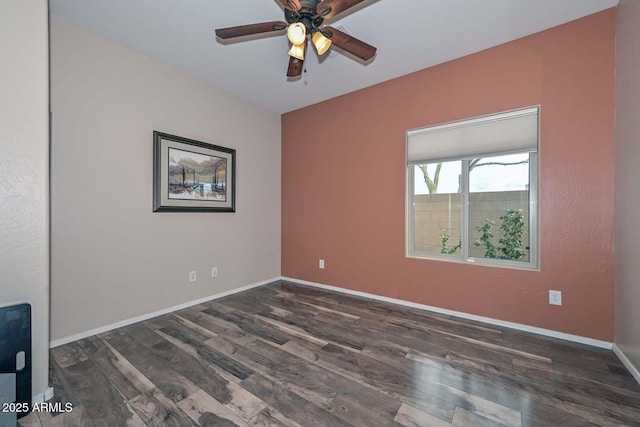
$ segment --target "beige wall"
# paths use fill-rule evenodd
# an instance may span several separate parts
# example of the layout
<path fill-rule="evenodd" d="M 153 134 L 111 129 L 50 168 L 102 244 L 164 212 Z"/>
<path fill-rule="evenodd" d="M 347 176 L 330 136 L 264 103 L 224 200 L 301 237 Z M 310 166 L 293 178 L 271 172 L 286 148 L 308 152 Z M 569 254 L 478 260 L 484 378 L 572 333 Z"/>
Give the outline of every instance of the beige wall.
<path fill-rule="evenodd" d="M 51 338 L 56 343 L 94 329 L 248 285 L 278 277 L 280 272 L 280 116 L 172 68 L 65 22 L 53 15 L 51 26 L 51 72 L 53 126 L 52 147 L 52 299 Z M 236 213 L 152 213 L 152 135 L 153 129 L 231 148 L 237 149 Z M 189 270 L 197 270 L 198 278 L 195 283 L 188 283 Z M 218 266 L 219 278 L 211 278 L 211 266 Z"/>
<path fill-rule="evenodd" d="M 48 81 L 47 0 L 21 0 L 0 2 L 0 88 L 0 204 L 0 307 L 28 301 L 32 307 L 32 394 L 37 395 L 46 391 L 48 383 L 49 277 L 48 214 Z"/>
<path fill-rule="evenodd" d="M 640 180 L 640 169 L 637 164 L 640 157 L 640 82 L 638 78 L 640 72 L 640 4 L 637 0 L 621 0 L 618 7 L 617 22 L 616 128 L 615 235 L 615 295 L 616 313 L 615 322 L 616 344 L 640 371 L 640 265 L 637 261 L 637 256 L 640 249 L 640 228 L 638 220 L 640 213 L 640 201 L 638 187 Z"/>

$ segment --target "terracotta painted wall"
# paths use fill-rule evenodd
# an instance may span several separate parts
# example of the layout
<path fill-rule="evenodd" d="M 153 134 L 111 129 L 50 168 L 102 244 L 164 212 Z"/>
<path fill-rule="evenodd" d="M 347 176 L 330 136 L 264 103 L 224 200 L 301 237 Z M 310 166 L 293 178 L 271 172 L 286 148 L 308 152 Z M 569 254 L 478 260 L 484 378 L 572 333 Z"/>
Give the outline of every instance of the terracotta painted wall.
<path fill-rule="evenodd" d="M 615 10 L 611 9 L 507 44 L 283 115 L 282 122 L 282 275 L 301 279 L 608 341 L 614 338 L 613 287 L 613 246 Z M 540 271 L 525 271 L 405 258 L 405 132 L 409 129 L 528 106 L 541 105 L 540 180 Z M 563 291 L 563 307 L 548 306 L 548 289 Z M 327 262 L 324 271 L 317 268 L 320 257 Z M 328 125 L 317 125 L 319 119 Z"/>

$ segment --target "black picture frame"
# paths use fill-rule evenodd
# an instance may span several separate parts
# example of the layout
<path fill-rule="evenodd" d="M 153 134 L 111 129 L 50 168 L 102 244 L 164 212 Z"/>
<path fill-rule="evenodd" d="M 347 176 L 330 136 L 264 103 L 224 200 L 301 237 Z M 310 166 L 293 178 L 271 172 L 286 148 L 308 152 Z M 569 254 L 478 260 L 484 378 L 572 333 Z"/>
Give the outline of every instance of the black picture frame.
<path fill-rule="evenodd" d="M 153 131 L 153 212 L 235 212 L 235 192 L 236 150 L 161 132 Z"/>

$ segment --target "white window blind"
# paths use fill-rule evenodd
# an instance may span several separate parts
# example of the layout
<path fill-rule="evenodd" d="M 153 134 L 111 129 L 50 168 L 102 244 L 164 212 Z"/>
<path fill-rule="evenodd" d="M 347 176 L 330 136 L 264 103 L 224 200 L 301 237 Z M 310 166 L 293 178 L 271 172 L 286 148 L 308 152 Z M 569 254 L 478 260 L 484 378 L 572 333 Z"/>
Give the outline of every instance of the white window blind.
<path fill-rule="evenodd" d="M 407 161 L 408 165 L 430 162 L 482 157 L 491 154 L 504 154 L 512 152 L 531 151 L 537 151 L 538 137 L 538 107 L 524 109 L 419 129 L 408 131 L 407 136 Z"/>

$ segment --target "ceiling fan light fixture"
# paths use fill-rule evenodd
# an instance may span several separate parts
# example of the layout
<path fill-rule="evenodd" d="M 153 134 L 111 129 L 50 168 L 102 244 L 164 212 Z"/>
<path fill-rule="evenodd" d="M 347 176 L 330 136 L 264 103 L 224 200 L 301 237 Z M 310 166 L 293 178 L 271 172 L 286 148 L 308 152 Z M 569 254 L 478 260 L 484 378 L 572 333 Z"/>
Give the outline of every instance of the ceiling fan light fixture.
<path fill-rule="evenodd" d="M 325 54 L 329 49 L 332 43 L 331 39 L 324 36 L 321 31 L 316 31 L 312 37 L 312 41 L 319 55 Z"/>
<path fill-rule="evenodd" d="M 288 26 L 287 34 L 289 41 L 294 45 L 301 45 L 304 43 L 306 36 L 306 29 L 305 25 L 299 22 L 297 22 L 292 24 Z"/>
<path fill-rule="evenodd" d="M 305 43 L 302 44 L 298 44 L 300 45 L 293 44 L 289 52 L 288 53 L 289 55 L 302 61 L 304 60 Z"/>
<path fill-rule="evenodd" d="M 333 48 L 337 48 L 365 62 L 369 61 L 376 55 L 376 48 L 346 33 L 339 29 L 324 25 L 325 21 L 331 19 L 336 15 L 351 9 L 367 0 L 276 0 L 284 10 L 284 21 L 271 21 L 216 29 L 215 33 L 220 42 L 224 40 L 235 40 L 240 41 L 247 36 L 260 35 L 270 36 L 286 32 L 290 42 L 289 61 L 287 76 L 293 78 L 300 77 L 303 69 L 308 44 L 313 43 L 319 56 L 323 56 Z"/>

